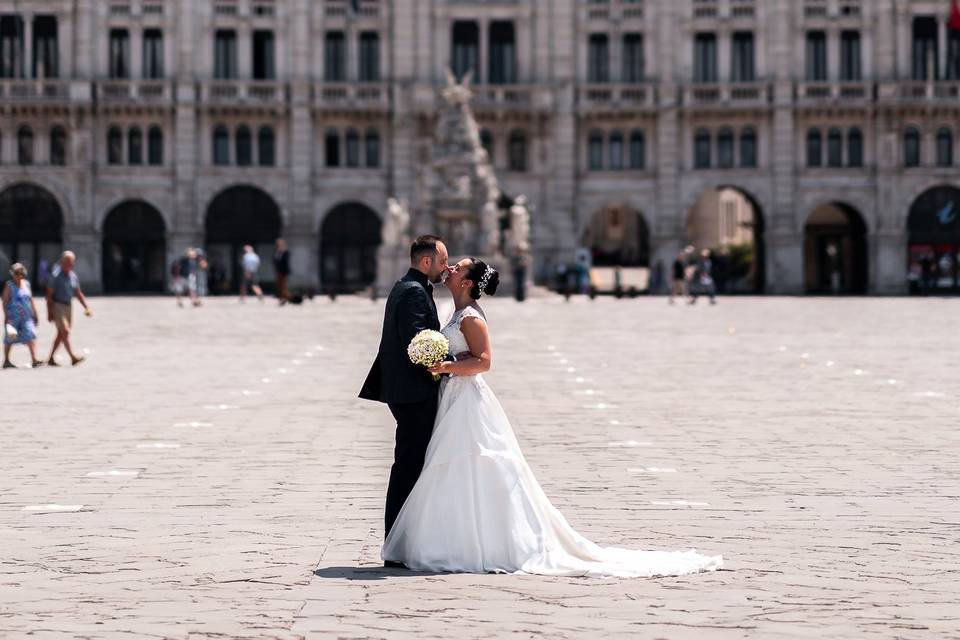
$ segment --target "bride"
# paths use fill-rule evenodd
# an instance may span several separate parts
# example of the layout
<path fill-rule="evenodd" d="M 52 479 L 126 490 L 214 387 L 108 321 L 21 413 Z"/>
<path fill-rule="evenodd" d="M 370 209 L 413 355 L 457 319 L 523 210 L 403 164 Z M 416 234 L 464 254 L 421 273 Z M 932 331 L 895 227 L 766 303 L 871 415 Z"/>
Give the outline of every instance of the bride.
<path fill-rule="evenodd" d="M 422 472 L 385 541 L 382 551 L 383 560 L 403 563 L 414 571 L 497 572 L 568 576 L 602 576 L 641 577 L 679 575 L 715 570 L 722 566 L 722 556 L 704 556 L 695 552 L 631 550 L 598 546 L 576 533 L 545 495 L 521 451 L 507 416 L 481 374 L 490 369 L 493 354 L 485 316 L 477 303 L 482 294 L 494 295 L 499 281 L 499 273 L 477 258 L 464 258 L 451 267 L 444 285 L 452 292 L 456 310 L 442 331 L 450 344 L 450 353 L 462 354 L 456 362 L 443 362 L 431 372 L 450 375 L 443 379 L 435 424 Z"/>

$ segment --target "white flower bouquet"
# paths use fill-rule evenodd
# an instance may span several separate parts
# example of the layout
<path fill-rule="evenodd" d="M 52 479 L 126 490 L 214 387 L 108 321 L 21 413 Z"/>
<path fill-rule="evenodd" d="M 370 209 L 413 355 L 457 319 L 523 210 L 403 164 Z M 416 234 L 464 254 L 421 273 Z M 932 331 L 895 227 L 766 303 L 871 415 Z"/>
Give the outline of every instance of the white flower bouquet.
<path fill-rule="evenodd" d="M 418 333 L 407 347 L 408 356 L 412 363 L 424 366 L 429 369 L 442 362 L 449 352 L 449 342 L 439 331 L 431 330 L 423 330 Z M 439 380 L 441 376 L 433 374 L 434 380 Z"/>

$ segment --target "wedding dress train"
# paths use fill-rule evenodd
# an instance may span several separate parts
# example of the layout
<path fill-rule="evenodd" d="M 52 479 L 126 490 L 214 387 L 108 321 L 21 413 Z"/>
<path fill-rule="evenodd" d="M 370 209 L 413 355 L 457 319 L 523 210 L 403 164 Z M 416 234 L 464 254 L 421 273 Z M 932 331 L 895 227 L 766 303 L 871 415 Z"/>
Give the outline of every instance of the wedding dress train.
<path fill-rule="evenodd" d="M 695 552 L 632 550 L 598 546 L 577 533 L 548 499 L 534 476 L 521 451 L 509 421 L 495 395 L 480 375 L 445 378 L 442 383 L 436 421 L 422 473 L 385 541 L 382 551 L 383 560 L 402 562 L 412 570 L 483 573 L 497 572 L 568 576 L 601 576 L 642 577 L 680 575 L 716 570 L 722 566 L 722 556 L 704 556 Z M 469 306 L 455 313 L 443 331 L 454 354 L 468 349 L 460 328 L 460 320 L 470 315 L 482 317 L 478 311 Z"/>

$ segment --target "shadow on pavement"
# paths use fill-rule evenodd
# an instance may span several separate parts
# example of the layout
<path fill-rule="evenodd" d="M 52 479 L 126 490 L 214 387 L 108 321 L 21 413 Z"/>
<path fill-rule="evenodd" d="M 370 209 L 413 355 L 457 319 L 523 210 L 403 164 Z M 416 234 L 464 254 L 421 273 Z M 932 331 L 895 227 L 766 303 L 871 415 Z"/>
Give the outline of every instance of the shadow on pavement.
<path fill-rule="evenodd" d="M 315 576 L 328 579 L 344 579 L 354 581 L 364 581 L 383 580 L 391 578 L 412 578 L 443 575 L 449 575 L 442 572 L 417 572 L 402 568 L 386 568 L 377 566 L 371 567 L 349 567 L 341 566 L 321 568 L 314 571 Z"/>

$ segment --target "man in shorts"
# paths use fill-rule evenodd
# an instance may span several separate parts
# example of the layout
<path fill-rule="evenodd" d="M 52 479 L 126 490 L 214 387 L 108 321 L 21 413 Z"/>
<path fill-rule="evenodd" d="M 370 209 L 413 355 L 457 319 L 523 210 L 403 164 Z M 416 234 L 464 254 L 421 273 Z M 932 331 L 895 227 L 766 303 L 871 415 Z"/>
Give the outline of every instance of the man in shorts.
<path fill-rule="evenodd" d="M 84 309 L 85 316 L 91 316 L 92 312 L 81 289 L 79 279 L 73 268 L 76 260 L 75 253 L 66 250 L 59 261 L 59 265 L 54 268 L 48 281 L 46 299 L 48 315 L 48 320 L 56 325 L 57 333 L 50 355 L 47 362 L 48 366 L 59 366 L 54 357 L 61 344 L 65 347 L 73 366 L 80 364 L 85 358 L 75 354 L 70 339 L 72 320 L 72 298 L 77 297 Z"/>
<path fill-rule="evenodd" d="M 245 302 L 248 287 L 263 303 L 263 293 L 259 284 L 257 272 L 260 266 L 260 259 L 251 245 L 244 245 L 244 253 L 241 259 L 241 264 L 243 272 L 242 281 L 240 291 L 240 298 L 241 302 Z"/>

